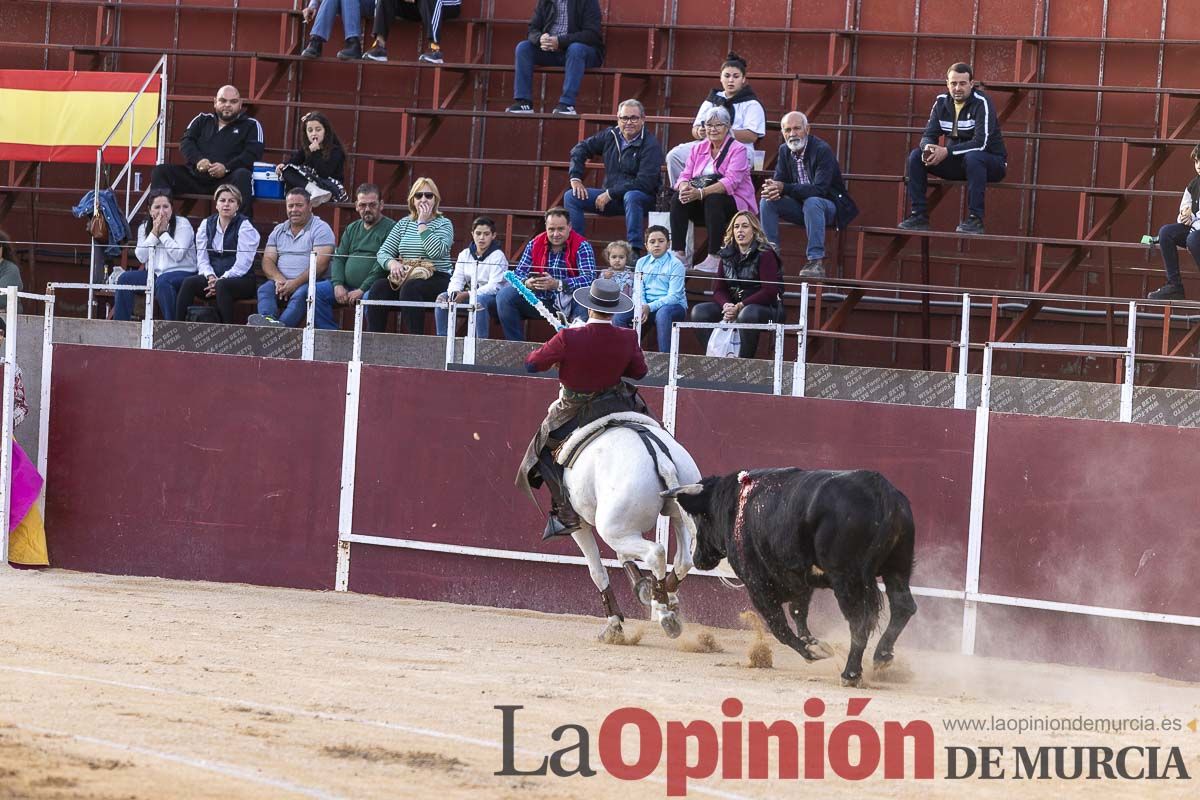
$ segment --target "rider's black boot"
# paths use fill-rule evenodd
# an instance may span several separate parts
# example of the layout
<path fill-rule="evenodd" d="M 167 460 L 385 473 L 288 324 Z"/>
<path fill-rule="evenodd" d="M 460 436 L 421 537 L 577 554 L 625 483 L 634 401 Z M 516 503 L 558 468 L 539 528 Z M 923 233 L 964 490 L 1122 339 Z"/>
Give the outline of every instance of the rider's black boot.
<path fill-rule="evenodd" d="M 555 462 L 548 449 L 544 449 L 539 455 L 538 468 L 541 476 L 551 495 L 552 501 L 551 512 L 544 531 L 543 541 L 556 536 L 571 535 L 580 528 L 581 520 L 570 504 L 563 485 L 563 468 Z"/>

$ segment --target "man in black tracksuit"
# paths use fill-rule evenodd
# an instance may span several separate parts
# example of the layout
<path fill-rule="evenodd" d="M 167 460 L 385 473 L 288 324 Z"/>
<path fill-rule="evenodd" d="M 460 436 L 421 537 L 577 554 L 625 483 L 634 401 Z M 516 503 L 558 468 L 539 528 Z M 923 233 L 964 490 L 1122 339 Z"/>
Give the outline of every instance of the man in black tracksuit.
<path fill-rule="evenodd" d="M 974 88 L 972 68 L 964 63 L 956 63 L 947 72 L 948 93 L 937 95 L 919 147 L 910 152 L 907 164 L 907 190 L 911 205 L 911 215 L 897 225 L 904 230 L 927 230 L 929 226 L 926 195 L 927 174 L 931 173 L 948 180 L 966 181 L 968 186 L 968 216 L 956 229 L 959 233 L 983 234 L 985 184 L 1002 180 L 1006 172 L 1006 155 L 995 107 L 987 96 Z M 936 144 L 944 135 L 946 146 Z"/>
<path fill-rule="evenodd" d="M 652 209 L 661 180 L 661 170 L 664 159 L 662 148 L 653 135 L 645 129 L 644 106 L 638 100 L 627 100 L 618 108 L 618 125 L 585 139 L 572 148 L 570 155 L 570 188 L 564 196 L 564 204 L 570 215 L 572 228 L 582 236 L 585 231 L 585 213 L 596 213 L 606 216 L 622 214 L 626 217 L 626 239 L 639 255 L 644 252 L 643 232 L 647 213 Z M 604 189 L 587 189 L 583 182 L 587 159 L 601 155 L 605 164 Z"/>
<path fill-rule="evenodd" d="M 151 187 L 168 189 L 174 197 L 183 194 L 212 194 L 220 184 L 232 184 L 241 192 L 243 199 L 241 211 L 249 216 L 253 164 L 263 156 L 264 146 L 262 129 L 258 121 L 242 113 L 242 98 L 234 86 L 224 86 L 217 93 L 214 103 L 214 113 L 201 113 L 191 121 L 180 142 L 180 149 L 187 165 L 158 164 L 152 172 Z"/>

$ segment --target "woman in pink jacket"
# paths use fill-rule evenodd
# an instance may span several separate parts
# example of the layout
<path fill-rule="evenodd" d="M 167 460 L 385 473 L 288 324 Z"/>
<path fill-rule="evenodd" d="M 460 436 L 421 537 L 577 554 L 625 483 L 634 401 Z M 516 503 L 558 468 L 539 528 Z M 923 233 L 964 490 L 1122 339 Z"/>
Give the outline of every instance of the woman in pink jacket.
<path fill-rule="evenodd" d="M 689 221 L 708 230 L 708 256 L 695 269 L 716 274 L 720 264 L 719 252 L 722 245 L 722 234 L 737 211 L 758 211 L 751 176 L 751 167 L 744 147 L 738 144 L 730 132 L 730 115 L 725 108 L 718 106 L 711 109 L 704 121 L 705 138 L 692 145 L 686 165 L 675 187 L 679 191 L 672 203 L 670 214 L 672 237 L 677 256 L 683 261 L 684 257 L 682 246 L 686 238 Z"/>

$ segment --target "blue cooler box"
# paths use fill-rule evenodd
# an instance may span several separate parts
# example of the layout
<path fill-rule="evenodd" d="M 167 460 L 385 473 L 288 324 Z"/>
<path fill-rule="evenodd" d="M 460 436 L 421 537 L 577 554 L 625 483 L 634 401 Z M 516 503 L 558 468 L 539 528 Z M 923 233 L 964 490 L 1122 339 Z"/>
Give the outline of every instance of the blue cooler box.
<path fill-rule="evenodd" d="M 253 196 L 257 198 L 270 199 L 282 199 L 285 193 L 284 189 L 285 185 L 275 172 L 275 165 L 264 162 L 255 162 L 252 175 L 253 183 Z"/>

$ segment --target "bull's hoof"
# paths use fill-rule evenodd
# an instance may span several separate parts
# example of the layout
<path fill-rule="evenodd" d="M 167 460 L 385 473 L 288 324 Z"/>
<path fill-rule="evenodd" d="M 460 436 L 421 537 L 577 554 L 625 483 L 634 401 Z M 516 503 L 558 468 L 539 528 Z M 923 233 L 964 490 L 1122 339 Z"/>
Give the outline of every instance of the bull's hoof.
<path fill-rule="evenodd" d="M 841 678 L 841 686 L 846 687 L 859 688 L 863 688 L 863 678 L 862 674 L 853 674 L 849 675 L 844 672 Z"/>
<path fill-rule="evenodd" d="M 677 614 L 673 612 L 668 612 L 660 618 L 660 623 L 667 636 L 672 639 L 678 638 L 681 634 L 683 629 L 683 625 Z"/>
<path fill-rule="evenodd" d="M 653 594 L 653 586 L 651 580 L 647 578 L 642 578 L 636 582 L 634 589 L 637 600 L 644 606 L 651 606 Z"/>
<path fill-rule="evenodd" d="M 814 637 L 808 637 L 803 640 L 805 647 L 801 654 L 807 661 L 817 661 L 832 657 L 834 653 L 832 648 Z"/>

